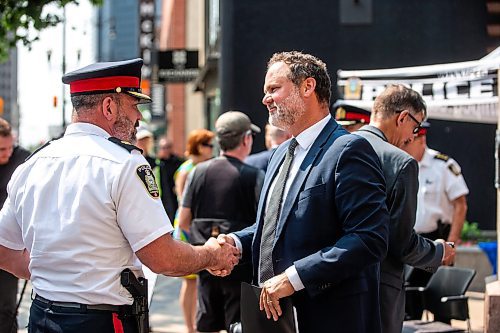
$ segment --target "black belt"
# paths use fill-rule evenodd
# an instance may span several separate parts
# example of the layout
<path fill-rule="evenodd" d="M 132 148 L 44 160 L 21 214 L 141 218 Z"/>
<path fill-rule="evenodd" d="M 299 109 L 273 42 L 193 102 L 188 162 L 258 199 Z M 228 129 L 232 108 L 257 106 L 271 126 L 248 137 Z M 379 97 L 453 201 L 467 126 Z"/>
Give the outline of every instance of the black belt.
<path fill-rule="evenodd" d="M 116 305 L 100 304 L 95 304 L 91 305 L 71 302 L 60 302 L 48 300 L 36 294 L 34 300 L 44 304 L 49 307 L 54 306 L 65 309 L 71 309 L 76 311 L 80 310 L 82 312 L 86 312 L 89 310 L 105 311 L 117 313 L 126 308 L 131 306 L 125 305 L 120 306 Z"/>

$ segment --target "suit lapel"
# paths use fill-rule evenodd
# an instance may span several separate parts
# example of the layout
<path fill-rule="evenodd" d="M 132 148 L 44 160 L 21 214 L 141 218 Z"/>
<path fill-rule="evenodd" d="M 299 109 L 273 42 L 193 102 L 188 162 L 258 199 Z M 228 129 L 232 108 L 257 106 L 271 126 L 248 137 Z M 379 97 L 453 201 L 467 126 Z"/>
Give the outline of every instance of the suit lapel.
<path fill-rule="evenodd" d="M 327 141 L 331 136 L 333 132 L 337 129 L 338 125 L 332 118 L 327 124 L 313 143 L 311 147 L 299 168 L 298 172 L 293 180 L 289 190 L 279 218 L 275 240 L 276 242 L 283 229 L 285 223 L 299 194 L 303 184 L 307 178 L 315 161 L 321 154 Z"/>

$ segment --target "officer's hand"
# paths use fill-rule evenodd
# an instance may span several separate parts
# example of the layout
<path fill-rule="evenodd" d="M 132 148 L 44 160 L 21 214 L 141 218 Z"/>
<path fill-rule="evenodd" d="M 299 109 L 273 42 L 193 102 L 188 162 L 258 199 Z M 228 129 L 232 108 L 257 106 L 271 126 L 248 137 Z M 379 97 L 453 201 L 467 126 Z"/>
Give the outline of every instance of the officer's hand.
<path fill-rule="evenodd" d="M 203 245 L 208 248 L 212 256 L 210 264 L 207 268 L 208 271 L 213 274 L 219 276 L 225 276 L 230 274 L 234 266 L 238 263 L 240 254 L 238 249 L 232 245 L 225 242 L 221 245 L 215 238 L 211 238 Z"/>

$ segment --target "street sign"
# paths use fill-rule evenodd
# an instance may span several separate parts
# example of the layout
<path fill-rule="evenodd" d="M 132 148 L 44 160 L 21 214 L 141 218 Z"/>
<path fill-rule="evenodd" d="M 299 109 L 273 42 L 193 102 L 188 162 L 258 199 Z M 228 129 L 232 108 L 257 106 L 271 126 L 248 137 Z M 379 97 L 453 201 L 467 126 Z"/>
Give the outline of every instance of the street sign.
<path fill-rule="evenodd" d="M 196 79 L 199 73 L 198 62 L 198 51 L 182 49 L 171 50 L 158 52 L 158 82 L 162 83 L 175 82 L 188 82 Z"/>

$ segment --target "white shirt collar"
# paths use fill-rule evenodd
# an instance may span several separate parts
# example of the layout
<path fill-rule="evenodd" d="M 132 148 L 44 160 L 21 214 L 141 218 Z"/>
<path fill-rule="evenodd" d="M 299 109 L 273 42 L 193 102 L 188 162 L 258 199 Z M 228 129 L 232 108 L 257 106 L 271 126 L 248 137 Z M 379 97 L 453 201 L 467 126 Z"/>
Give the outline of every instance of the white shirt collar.
<path fill-rule="evenodd" d="M 425 148 L 425 150 L 422 159 L 419 163 L 419 166 L 423 167 L 424 166 L 426 167 L 431 165 L 431 161 L 433 158 L 432 154 L 431 153 L 429 148 Z"/>
<path fill-rule="evenodd" d="M 100 136 L 106 138 L 106 139 L 110 137 L 110 134 L 100 127 L 90 123 L 76 122 L 78 123 L 73 123 L 69 125 L 68 126 L 65 132 L 65 136 L 67 135 L 82 134 L 82 133 L 86 134 L 90 134 Z"/>
<path fill-rule="evenodd" d="M 299 134 L 295 137 L 300 147 L 305 150 L 309 150 L 308 149 L 316 139 L 331 118 L 331 114 L 329 114 L 316 123 L 306 129 Z"/>

